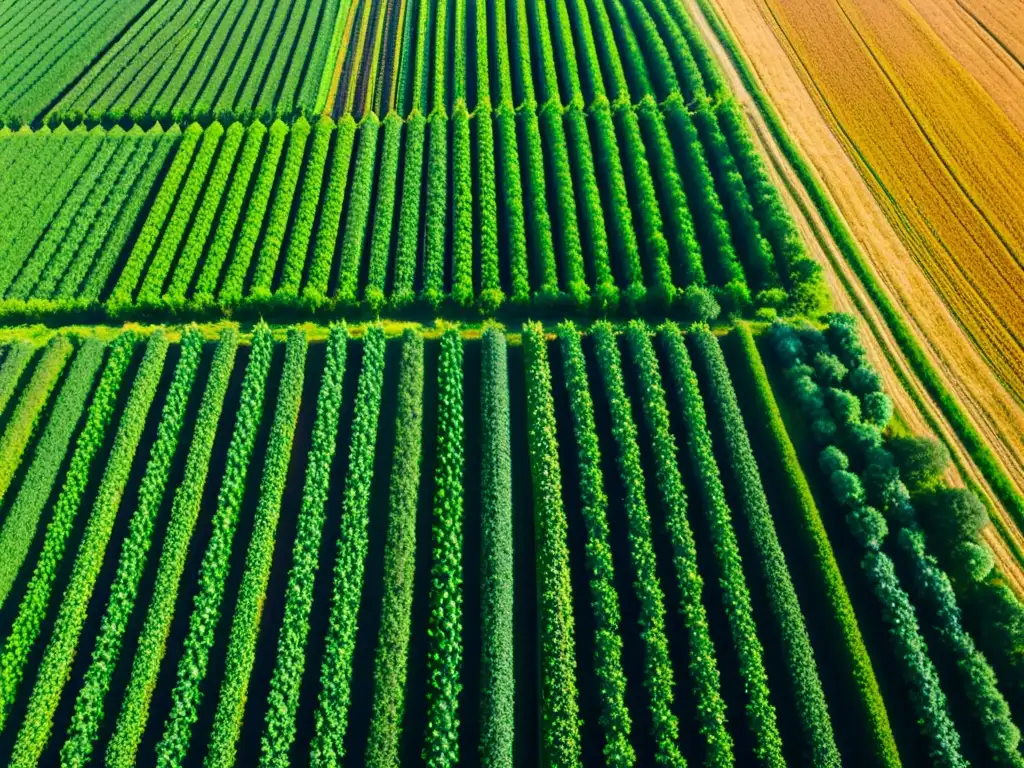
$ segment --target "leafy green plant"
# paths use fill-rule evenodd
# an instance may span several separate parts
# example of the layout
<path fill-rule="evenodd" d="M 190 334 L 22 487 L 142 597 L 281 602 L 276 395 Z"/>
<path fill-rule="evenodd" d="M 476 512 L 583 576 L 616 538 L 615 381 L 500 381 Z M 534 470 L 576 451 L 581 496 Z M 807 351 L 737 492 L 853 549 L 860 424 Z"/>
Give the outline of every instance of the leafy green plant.
<path fill-rule="evenodd" d="M 369 507 L 384 370 L 385 340 L 383 330 L 375 325 L 364 335 L 362 365 L 357 390 L 349 451 L 349 461 L 342 501 L 341 528 L 338 541 L 328 628 L 320 678 L 321 684 L 318 706 L 315 715 L 315 733 L 311 749 L 311 763 L 315 766 L 335 766 L 344 756 L 344 739 L 347 728 L 352 670 L 368 543 Z"/>
<path fill-rule="evenodd" d="M 385 584 L 375 663 L 373 708 L 365 757 L 366 765 L 372 768 L 385 768 L 399 763 L 411 627 L 416 551 L 416 515 L 419 497 L 422 451 L 424 368 L 424 343 L 421 334 L 409 330 L 403 335 L 397 411 L 395 422 L 396 433 L 389 492 L 389 514 L 384 558 Z"/>

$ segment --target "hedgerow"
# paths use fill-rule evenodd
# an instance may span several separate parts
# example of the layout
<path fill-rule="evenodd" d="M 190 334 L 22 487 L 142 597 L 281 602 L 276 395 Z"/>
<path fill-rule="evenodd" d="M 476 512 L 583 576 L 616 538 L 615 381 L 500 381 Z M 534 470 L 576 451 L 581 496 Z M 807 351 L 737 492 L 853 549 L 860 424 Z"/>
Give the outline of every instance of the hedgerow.
<path fill-rule="evenodd" d="M 259 170 L 256 176 L 247 204 L 246 213 L 237 236 L 232 256 L 218 294 L 218 299 L 222 305 L 233 306 L 241 301 L 245 280 L 259 236 L 278 172 L 278 166 L 288 133 L 288 127 L 278 119 L 269 128 L 266 148 L 263 152 Z M 230 247 L 230 242 L 226 242 L 225 248 Z"/>
<path fill-rule="evenodd" d="M 76 557 L 69 581 L 58 610 L 52 636 L 42 660 L 26 718 L 16 742 L 12 760 L 20 765 L 35 765 L 46 740 L 38 738 L 51 727 L 52 709 L 69 674 L 81 628 L 109 540 L 115 516 L 123 494 L 151 404 L 156 393 L 168 347 L 167 336 L 158 330 L 151 337 L 117 431 Z M 3 652 L 0 686 L 0 729 L 5 725 L 23 672 L 26 657 L 38 635 L 53 574 L 42 576 L 41 568 L 55 569 L 56 564 L 41 558 L 35 571 L 48 581 L 44 595 L 30 594 L 23 601 L 21 611 Z"/>
<path fill-rule="evenodd" d="M 175 155 L 128 258 L 121 270 L 119 278 L 108 301 L 115 308 L 127 306 L 133 302 L 136 288 L 148 261 L 157 243 L 167 218 L 171 213 L 178 191 L 185 178 L 195 151 L 203 135 L 203 128 L 197 123 L 193 123 L 184 131 Z"/>
<path fill-rule="evenodd" d="M 709 261 L 711 268 L 709 272 L 715 282 L 722 285 L 743 278 L 732 243 L 732 232 L 717 192 L 704 147 L 685 104 L 677 92 L 668 97 L 662 106 L 666 125 L 672 134 L 673 143 L 681 158 L 678 166 L 688 192 L 688 199 L 700 239 L 711 252 Z"/>
<path fill-rule="evenodd" d="M 610 766 L 633 766 L 637 759 L 629 739 L 632 723 L 625 701 L 626 678 L 622 666 L 622 638 L 620 632 L 621 618 L 607 518 L 608 500 L 603 487 L 600 450 L 580 333 L 572 323 L 562 323 L 557 331 L 561 347 L 565 382 L 572 414 L 580 475 L 581 512 L 587 529 L 586 553 L 590 580 L 590 590 L 595 622 L 594 660 L 595 670 L 600 682 L 602 701 L 600 720 L 605 739 L 603 755 Z"/>
<path fill-rule="evenodd" d="M 351 196 L 339 257 L 340 264 L 337 297 L 340 303 L 350 306 L 356 304 L 359 274 L 365 245 L 375 176 L 377 145 L 380 132 L 380 123 L 375 114 L 371 113 L 360 123 L 358 148 L 356 153 L 355 168 L 351 185 Z"/>
<path fill-rule="evenodd" d="M 175 265 L 173 274 L 164 299 L 173 306 L 183 304 L 188 290 L 196 276 L 195 271 L 201 260 L 211 231 L 219 210 L 246 131 L 242 123 L 236 122 L 231 124 L 225 132 L 224 141 L 203 192 L 203 198 L 191 224 L 188 237 Z"/>
<path fill-rule="evenodd" d="M 687 422 L 691 461 L 698 478 L 711 533 L 716 560 L 721 574 L 722 594 L 748 698 L 746 711 L 757 742 L 756 750 L 762 760 L 771 764 L 784 765 L 774 706 L 771 702 L 763 659 L 763 649 L 758 637 L 737 540 L 714 453 L 702 397 L 696 377 L 677 327 L 667 326 L 662 328 L 662 339 L 668 351 L 668 357 L 679 401 Z M 702 360 L 707 358 L 710 344 L 718 344 L 708 329 L 699 327 L 690 335 Z"/>
<path fill-rule="evenodd" d="M 856 707 L 861 710 L 864 724 L 862 736 L 872 742 L 872 753 L 880 765 L 900 766 L 900 758 L 882 695 L 850 599 L 817 507 L 789 436 L 749 326 L 740 323 L 733 332 L 743 356 L 756 401 L 749 413 L 756 414 L 765 434 L 770 436 L 773 449 L 765 453 L 773 465 L 771 471 L 785 486 L 793 507 L 798 511 L 805 544 L 828 603 L 829 612 L 838 626 L 844 660 L 843 668 L 848 671 L 858 692 Z"/>
<path fill-rule="evenodd" d="M 389 511 L 384 559 L 384 582 L 386 586 L 382 599 L 381 620 L 375 657 L 373 706 L 365 758 L 366 765 L 372 768 L 386 768 L 399 763 L 412 616 L 413 590 L 416 566 L 416 515 L 418 507 L 422 454 L 424 367 L 424 344 L 422 335 L 408 329 L 403 336 L 395 422 L 396 433 L 389 488 Z M 490 638 L 485 630 L 482 637 Z"/>
<path fill-rule="evenodd" d="M 578 307 L 585 307 L 589 302 L 590 294 L 586 279 L 583 252 L 579 229 L 571 168 L 561 109 L 556 101 L 549 101 L 540 108 L 540 121 L 548 144 L 552 169 L 551 180 L 554 186 L 555 200 L 555 218 L 562 260 L 563 278 L 569 296 Z"/>
<path fill-rule="evenodd" d="M 202 351 L 203 339 L 198 330 L 190 329 L 183 334 L 180 355 L 139 489 L 137 506 L 130 519 L 128 534 L 122 543 L 117 569 L 92 653 L 92 659 L 77 697 L 68 740 L 61 752 L 64 765 L 83 765 L 88 759 L 102 713 L 104 695 L 107 691 L 128 622 L 134 610 L 139 584 L 145 565 L 157 514 L 162 504 Z M 52 726 L 52 720 L 62 693 L 70 663 L 55 658 L 49 671 L 61 682 L 44 687 L 39 683 L 33 695 L 32 720 L 26 719 L 26 725 L 32 724 L 34 736 L 19 737 L 26 764 L 34 765 L 45 746 Z M 65 624 L 64 652 L 78 645 L 85 611 L 74 621 Z M 60 665 L 67 671 L 58 675 Z"/>
<path fill-rule="evenodd" d="M 372 310 L 378 311 L 384 307 L 388 265 L 395 222 L 395 213 L 403 121 L 392 111 L 383 120 L 384 140 L 378 177 L 377 201 L 371 237 L 368 276 L 364 297 Z"/>
<path fill-rule="evenodd" d="M 464 102 L 457 100 L 452 117 L 453 138 L 452 159 L 453 178 L 452 183 L 452 298 L 457 305 L 468 308 L 474 301 L 474 250 L 473 245 L 474 213 L 470 119 Z M 488 115 L 482 115 L 483 119 L 488 119 Z"/>
<path fill-rule="evenodd" d="M 886 521 L 877 510 L 865 504 L 865 491 L 859 477 L 847 470 L 849 462 L 844 452 L 831 444 L 837 439 L 840 426 L 829 412 L 824 391 L 813 378 L 816 369 L 801 362 L 806 354 L 804 345 L 793 329 L 778 322 L 770 329 L 770 340 L 785 368 L 794 395 L 810 420 L 812 435 L 822 448 L 821 465 L 835 499 L 847 513 L 847 522 L 854 536 L 867 551 L 862 564 L 875 597 L 882 603 L 884 620 L 897 654 L 922 735 L 927 740 L 931 757 L 945 764 L 957 766 L 966 764 L 960 752 L 960 737 L 952 720 L 936 669 L 930 657 L 909 597 L 900 583 L 891 560 L 887 554 L 878 551 L 887 532 Z M 849 361 L 857 355 L 855 337 L 847 337 L 844 356 Z M 824 346 L 823 340 L 812 338 L 819 347 Z M 849 394 L 831 388 L 832 393 Z"/>
<path fill-rule="evenodd" d="M 285 358 L 273 423 L 268 440 L 253 527 L 233 619 L 222 680 L 207 753 L 204 765 L 208 768 L 226 768 L 235 764 L 235 747 L 239 737 L 250 676 L 254 665 L 261 618 L 275 549 L 277 529 L 301 400 L 307 349 L 306 337 L 300 330 L 291 329 L 285 345 Z"/>
<path fill-rule="evenodd" d="M 561 495 L 561 473 L 559 464 L 551 376 L 543 328 L 538 324 L 524 325 L 523 338 L 526 363 L 527 423 L 535 525 L 541 641 L 540 648 L 541 682 L 541 748 L 545 763 L 555 766 L 577 766 L 581 764 L 581 745 L 577 695 L 574 629 L 567 537 L 567 523 Z"/>
<path fill-rule="evenodd" d="M 429 151 L 427 161 L 426 195 L 423 226 L 424 232 L 422 265 L 423 283 L 422 298 L 436 310 L 444 298 L 444 271 L 446 244 L 448 205 L 448 135 L 448 118 L 443 105 L 437 105 L 437 98 L 435 94 L 435 110 L 429 117 Z M 446 5 L 439 2 L 438 7 Z"/>
<path fill-rule="evenodd" d="M 214 641 L 229 572 L 234 537 L 245 492 L 249 463 L 262 419 L 267 377 L 273 354 L 273 338 L 268 326 L 261 324 L 255 328 L 233 431 L 226 455 L 226 461 L 216 507 L 211 520 L 212 533 L 199 568 L 198 590 L 193 599 L 193 607 L 178 666 L 176 682 L 171 693 L 171 708 L 156 750 L 156 764 L 165 768 L 183 764 L 189 746 L 192 726 L 197 718 L 202 695 L 201 686 L 208 667 L 210 651 Z"/>
<path fill-rule="evenodd" d="M 218 284 L 223 265 L 227 258 L 242 210 L 252 173 L 259 158 L 264 136 L 268 132 L 263 123 L 256 121 L 246 129 L 244 142 L 227 191 L 214 234 L 194 290 L 195 301 L 199 304 L 211 303 Z"/>
<path fill-rule="evenodd" d="M 505 336 L 497 327 L 490 327 L 484 333 L 482 341 L 481 420 L 481 611 L 480 758 L 483 764 L 497 768 L 512 768 L 514 753 L 514 620 L 513 587 L 514 582 L 511 429 L 507 351 Z"/>
<path fill-rule="evenodd" d="M 463 587 L 462 551 L 463 546 L 464 464 L 463 348 L 458 329 L 450 328 L 442 334 L 438 368 L 437 431 L 435 489 L 433 500 L 431 582 L 429 595 L 427 679 L 427 706 L 425 743 L 422 756 L 427 766 L 453 766 L 459 764 L 459 733 L 458 700 L 461 691 Z"/>
<path fill-rule="evenodd" d="M 187 176 L 174 204 L 173 209 L 161 235 L 159 245 L 148 266 L 135 302 L 143 307 L 155 307 L 159 305 L 166 279 L 192 217 L 193 211 L 205 184 L 210 167 L 224 132 L 223 126 L 217 121 L 204 130 L 202 138 Z"/>
<path fill-rule="evenodd" d="M 727 454 L 726 466 L 757 555 L 761 580 L 765 586 L 774 617 L 780 632 L 792 681 L 796 706 L 804 734 L 806 754 L 815 765 L 842 765 L 835 741 L 831 720 L 804 618 L 763 487 L 761 476 L 724 357 L 716 340 L 698 330 L 698 343 L 708 387 L 708 399 L 713 418 L 717 422 Z"/>
<path fill-rule="evenodd" d="M 337 546 L 329 622 L 320 678 L 321 688 L 315 718 L 315 733 L 311 748 L 311 764 L 315 766 L 333 766 L 343 759 L 350 701 L 352 668 L 368 546 L 369 508 L 384 370 L 385 340 L 382 328 L 375 326 L 369 329 L 363 339 L 362 369 L 358 382 L 349 451 L 349 460 L 342 501 L 341 526 Z"/>
<path fill-rule="evenodd" d="M 74 351 L 74 347 L 67 335 L 62 333 L 53 337 L 44 350 L 12 413 L 0 441 L 0 500 L 4 497 L 24 456 L 42 412 L 59 381 L 66 364 Z"/>
<path fill-rule="evenodd" d="M 278 176 L 272 202 L 264 227 L 260 252 L 258 256 L 250 290 L 251 297 L 256 301 L 269 299 L 289 223 L 296 189 L 303 166 L 306 146 L 311 129 L 308 121 L 301 117 L 290 127 L 284 160 Z"/>
<path fill-rule="evenodd" d="M 0 606 L 10 590 L 35 537 L 43 509 L 51 495 L 73 434 L 82 418 L 96 376 L 106 351 L 106 344 L 98 340 L 90 340 L 83 345 L 77 353 L 52 409 L 46 426 L 35 448 L 31 463 L 20 488 L 3 521 L 0 531 L 0 550 L 5 554 L 0 564 Z M 19 349 L 31 349 L 28 344 L 15 344 L 9 349 L 5 363 L 10 359 L 14 364 L 27 359 L 27 355 L 19 355 Z"/>
<path fill-rule="evenodd" d="M 626 393 L 620 355 L 614 330 L 609 324 L 602 322 L 593 327 L 592 334 L 611 421 L 611 429 L 618 451 L 617 462 L 624 491 L 624 504 L 627 518 L 633 581 L 640 607 L 641 636 L 644 648 L 644 683 L 649 699 L 655 743 L 655 760 L 659 765 L 682 766 L 686 764 L 678 746 L 679 722 L 673 711 L 675 681 L 670 658 L 665 623 L 664 595 L 657 573 L 651 522 L 646 505 L 644 475 L 638 440 L 638 431 L 632 416 L 632 408 Z"/>
<path fill-rule="evenodd" d="M 282 626 L 278 640 L 278 650 L 270 685 L 260 761 L 261 768 L 289 765 L 289 749 L 295 736 L 295 717 L 298 706 L 299 688 L 305 667 L 305 651 L 309 630 L 308 620 L 312 605 L 314 580 L 319 564 L 319 553 L 325 514 L 324 508 L 337 441 L 337 429 L 345 364 L 347 332 L 344 326 L 332 326 L 327 345 L 327 362 L 322 379 L 294 545 Z"/>
<path fill-rule="evenodd" d="M 303 299 L 313 304 L 322 303 L 327 296 L 333 259 L 337 245 L 338 231 L 348 184 L 348 177 L 356 129 L 356 125 L 351 116 L 347 116 L 338 122 L 331 164 L 328 174 L 327 186 L 319 203 L 320 213 L 320 223 L 315 240 L 306 284 L 303 290 Z"/>
<path fill-rule="evenodd" d="M 690 635 L 688 665 L 698 706 L 700 730 L 707 743 L 707 763 L 716 766 L 730 765 L 734 762 L 732 737 L 727 728 L 725 704 L 722 698 L 717 655 L 710 636 L 707 614 L 702 601 L 703 581 L 698 565 L 695 540 L 687 518 L 687 498 L 679 467 L 677 446 L 671 427 L 665 392 L 648 335 L 634 331 L 627 335 L 636 372 L 641 385 L 641 406 L 653 449 L 655 462 L 654 471 L 666 518 L 665 525 L 672 540 L 674 566 L 680 590 L 681 610 Z"/>
<path fill-rule="evenodd" d="M 238 347 L 238 332 L 232 328 L 223 332 L 214 355 L 185 465 L 184 476 L 176 491 L 157 569 L 153 593 L 138 642 L 129 680 L 112 737 L 106 752 L 106 764 L 114 766 L 134 766 L 141 738 L 148 719 L 149 705 L 156 686 L 160 665 L 165 654 L 179 588 L 190 541 L 198 516 L 217 427 Z M 102 707 L 127 621 L 127 614 L 109 646 L 100 646 L 92 664 L 96 682 L 91 691 L 84 689 L 76 706 L 75 739 L 69 740 L 68 752 L 83 764 L 87 764 L 104 712 Z"/>
<path fill-rule="evenodd" d="M 865 422 L 879 429 L 886 427 L 892 415 L 891 401 L 880 391 L 880 379 L 867 361 L 865 350 L 858 339 L 852 317 L 834 314 L 827 317 L 825 336 L 830 348 L 846 363 L 844 378 L 835 383 L 836 387 L 850 387 L 859 397 L 859 401 L 847 390 L 830 389 L 828 398 L 842 435 L 865 466 L 862 476 L 868 501 L 877 505 L 891 525 L 900 527 L 896 541 L 908 564 L 918 600 L 928 607 L 931 620 L 938 630 L 943 643 L 954 656 L 964 689 L 980 719 L 987 745 L 995 762 L 1000 765 L 1024 765 L 1018 750 L 1020 732 L 1014 724 L 1006 701 L 997 686 L 994 671 L 963 626 L 959 607 L 949 578 L 934 558 L 925 551 L 924 535 L 915 509 L 892 454 L 879 444 L 871 445 L 862 437 L 872 433 L 864 428 Z M 843 418 L 836 408 L 839 392 L 845 392 L 861 405 L 862 423 L 854 416 Z"/>
<path fill-rule="evenodd" d="M 302 175 L 302 186 L 289 239 L 277 294 L 293 301 L 298 295 L 308 254 L 316 216 L 320 203 L 324 172 L 332 137 L 335 133 L 335 123 L 325 116 L 321 116 L 313 128 L 313 136 L 308 159 Z"/>
<path fill-rule="evenodd" d="M 406 137 L 402 189 L 397 238 L 393 287 L 390 299 L 392 305 L 397 308 L 409 305 L 414 299 L 414 284 L 419 246 L 421 195 L 423 168 L 423 154 L 426 132 L 426 121 L 422 114 L 414 109 L 406 123 Z"/>

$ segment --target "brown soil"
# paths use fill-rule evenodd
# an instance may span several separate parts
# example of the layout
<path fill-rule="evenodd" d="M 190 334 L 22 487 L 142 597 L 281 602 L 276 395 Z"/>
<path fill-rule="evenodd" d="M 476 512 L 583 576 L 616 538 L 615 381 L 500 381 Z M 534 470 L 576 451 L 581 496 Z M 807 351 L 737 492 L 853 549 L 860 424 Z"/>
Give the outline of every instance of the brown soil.
<path fill-rule="evenodd" d="M 726 13 L 718 4 L 719 13 L 739 40 L 763 87 L 780 113 L 790 134 L 821 176 L 826 187 L 904 318 L 917 332 L 923 347 L 951 390 L 960 398 L 976 425 L 1003 461 L 1011 467 L 1019 487 L 1024 476 L 1020 447 L 1024 414 L 996 379 L 921 269 L 911 257 L 875 200 L 870 189 L 821 114 L 764 17 L 758 0 L 730 0 Z M 948 423 L 912 372 L 882 318 L 840 252 L 814 206 L 775 141 L 727 55 L 693 0 L 685 0 L 746 114 L 757 140 L 814 256 L 825 266 L 827 280 L 838 309 L 858 315 L 872 331 L 864 337 L 873 363 L 877 365 L 901 415 L 913 431 L 924 434 L 933 432 L 928 422 L 935 423 L 974 482 L 982 488 L 1016 546 L 1024 550 L 1024 540 L 960 444 Z M 1001 568 L 1020 595 L 1024 596 L 1024 574 L 999 532 L 990 525 L 985 534 Z M 913 318 L 905 310 L 909 303 L 915 309 Z M 963 482 L 952 472 L 951 482 Z"/>

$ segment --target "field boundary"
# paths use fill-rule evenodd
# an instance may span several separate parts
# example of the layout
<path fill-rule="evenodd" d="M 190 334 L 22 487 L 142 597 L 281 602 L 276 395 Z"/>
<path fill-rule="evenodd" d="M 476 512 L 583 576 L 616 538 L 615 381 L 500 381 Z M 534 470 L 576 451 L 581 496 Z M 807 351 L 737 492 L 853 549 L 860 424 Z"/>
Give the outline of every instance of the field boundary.
<path fill-rule="evenodd" d="M 695 0 L 708 23 L 732 61 L 776 142 L 815 205 L 840 251 L 880 313 L 915 374 L 938 405 L 959 440 L 1019 529 L 1024 529 L 1024 498 L 1015 487 L 965 413 L 942 382 L 937 372 L 877 280 L 834 204 L 825 191 L 783 125 L 777 113 L 764 93 L 731 32 L 723 23 L 709 0 Z"/>

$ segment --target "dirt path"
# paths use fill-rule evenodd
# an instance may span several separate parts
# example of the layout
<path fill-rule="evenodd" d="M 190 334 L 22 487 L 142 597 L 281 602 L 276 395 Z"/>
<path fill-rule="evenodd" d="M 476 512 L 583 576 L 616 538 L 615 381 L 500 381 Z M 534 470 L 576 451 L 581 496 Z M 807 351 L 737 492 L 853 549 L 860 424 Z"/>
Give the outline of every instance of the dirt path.
<path fill-rule="evenodd" d="M 816 259 L 825 266 L 826 279 L 838 309 L 857 315 L 872 332 L 862 335 L 870 358 L 878 368 L 900 414 L 915 433 L 928 434 L 939 431 L 971 479 L 987 496 L 1000 518 L 1002 531 L 990 525 L 984 534 L 1009 582 L 1024 597 L 1024 573 L 1003 536 L 1024 552 L 1024 538 L 995 497 L 984 478 L 972 462 L 938 407 L 915 376 L 883 319 L 836 245 L 816 208 L 780 149 L 727 54 L 693 0 L 683 0 L 717 59 L 750 123 L 755 139 L 770 162 L 770 169 Z M 897 240 L 876 210 L 874 216 L 862 217 L 853 230 L 860 240 L 865 225 L 889 239 Z M 926 351 L 948 381 L 948 371 L 926 343 Z M 840 149 L 834 160 L 855 170 Z M 964 479 L 952 469 L 949 480 L 959 485 Z M 998 436 L 982 429 L 990 443 L 1000 443 Z M 917 324 L 904 313 L 905 318 L 917 330 Z M 899 303 L 900 295 L 891 296 Z M 868 214 L 871 208 L 860 208 Z M 788 87 L 797 87 L 790 81 Z"/>

